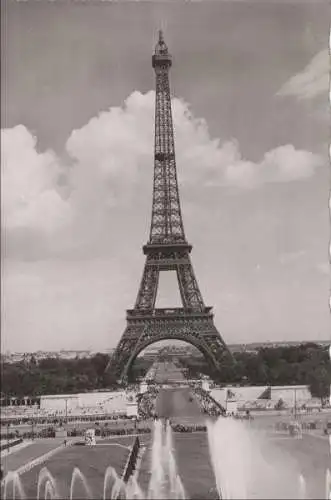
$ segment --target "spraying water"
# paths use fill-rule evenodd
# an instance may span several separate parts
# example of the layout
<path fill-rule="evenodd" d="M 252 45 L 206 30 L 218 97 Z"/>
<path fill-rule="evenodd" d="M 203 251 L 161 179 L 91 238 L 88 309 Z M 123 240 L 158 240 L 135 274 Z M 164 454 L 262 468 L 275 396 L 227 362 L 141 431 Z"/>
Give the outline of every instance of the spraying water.
<path fill-rule="evenodd" d="M 301 473 L 299 476 L 299 496 L 300 500 L 305 500 L 306 498 L 306 483 L 305 479 Z"/>
<path fill-rule="evenodd" d="M 51 500 L 55 498 L 58 498 L 54 495 L 54 491 L 50 482 L 48 481 L 47 480 L 45 487 L 45 497 L 44 495 L 45 500 Z"/>
<path fill-rule="evenodd" d="M 181 480 L 177 472 L 177 468 L 173 449 L 172 428 L 167 420 L 165 424 L 160 420 L 156 420 L 154 426 L 154 432 L 152 450 L 151 479 L 148 490 L 148 499 L 156 498 L 161 499 L 173 498 L 180 499 L 185 499 L 185 491 Z"/>
<path fill-rule="evenodd" d="M 136 500 L 144 500 L 145 496 L 137 481 L 137 479 L 133 476 L 132 475 L 129 479 L 126 492 L 128 500 L 129 499 Z"/>
<path fill-rule="evenodd" d="M 297 464 L 291 456 L 285 454 L 265 437 L 243 422 L 229 418 L 222 418 L 213 423 L 209 422 L 207 425 L 210 460 L 213 467 L 217 490 L 219 498 L 226 499 L 291 498 L 293 499 L 306 498 L 306 483 L 299 469 Z"/>
<path fill-rule="evenodd" d="M 235 498 L 240 499 L 244 499 L 248 498 L 249 475 L 250 465 L 250 456 L 251 446 L 248 440 L 247 434 L 243 432 L 243 426 L 238 426 L 236 421 L 228 419 L 222 419 L 214 423 L 208 422 L 208 439 L 211 461 L 213 468 L 216 481 L 217 490 L 220 498 L 225 499 L 231 499 Z M 226 450 L 226 453 L 220 453 L 220 450 Z"/>
<path fill-rule="evenodd" d="M 80 484 L 83 488 L 85 494 L 85 498 L 89 499 L 93 498 L 92 492 L 91 491 L 88 485 L 85 477 L 82 473 L 79 468 L 75 467 L 72 476 L 71 484 L 70 489 L 70 500 L 73 500 L 75 491 L 77 491 L 77 484 Z M 82 498 L 81 493 L 80 493 L 78 498 Z"/>
<path fill-rule="evenodd" d="M 327 469 L 326 474 L 326 498 L 327 500 L 331 500 L 331 473 L 329 469 Z"/>
<path fill-rule="evenodd" d="M 41 500 L 43 498 L 50 498 L 55 499 L 59 498 L 59 496 L 56 485 L 55 480 L 52 475 L 46 467 L 45 467 L 40 470 L 38 478 L 37 491 L 37 500 Z M 43 491 L 42 490 L 44 486 L 44 495 L 42 496 Z"/>
<path fill-rule="evenodd" d="M 112 466 L 108 466 L 105 472 L 104 478 L 103 495 L 103 500 L 107 500 L 112 498 L 112 491 L 114 486 L 118 479 L 118 476 L 116 471 Z"/>
<path fill-rule="evenodd" d="M 20 478 L 17 472 L 15 471 L 9 471 L 6 476 L 4 480 L 3 489 L 4 489 L 3 498 L 6 500 L 7 498 L 11 498 L 14 500 L 16 499 L 16 493 L 18 493 L 18 498 L 22 500 L 24 500 L 26 497 Z M 10 496 L 9 497 L 10 485 L 12 488 L 12 495 Z"/>
<path fill-rule="evenodd" d="M 173 440 L 172 430 L 171 426 L 167 420 L 165 428 L 165 434 L 164 457 L 164 465 L 165 475 L 167 480 L 167 484 L 166 489 L 169 497 L 170 494 L 172 498 L 181 499 L 185 499 L 185 494 L 184 487 L 182 483 L 181 479 L 177 471 L 177 467 L 174 453 Z"/>
<path fill-rule="evenodd" d="M 162 492 L 164 480 L 164 469 L 162 465 L 162 451 L 163 446 L 162 441 L 162 423 L 159 419 L 154 422 L 153 440 L 152 444 L 151 461 L 151 477 L 149 486 L 148 491 L 148 499 L 156 498 L 163 499 Z"/>

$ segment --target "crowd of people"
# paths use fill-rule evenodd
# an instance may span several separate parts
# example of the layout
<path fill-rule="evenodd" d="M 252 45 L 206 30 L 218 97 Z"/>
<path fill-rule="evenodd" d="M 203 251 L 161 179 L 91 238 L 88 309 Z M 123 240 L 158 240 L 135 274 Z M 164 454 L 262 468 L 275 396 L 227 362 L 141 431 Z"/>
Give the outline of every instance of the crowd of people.
<path fill-rule="evenodd" d="M 66 416 L 62 413 L 60 414 L 56 412 L 50 412 L 46 414 L 39 414 L 27 417 L 5 418 L 1 417 L 1 427 L 13 427 L 23 425 L 30 425 L 35 424 L 35 425 L 58 424 L 64 421 L 67 422 L 76 422 L 78 423 L 83 422 L 106 421 L 115 421 L 129 419 L 126 413 L 120 414 L 107 414 L 103 413 L 95 414 L 91 414 L 83 413 L 73 416 L 69 414 Z"/>
<path fill-rule="evenodd" d="M 173 431 L 176 432 L 186 433 L 201 432 L 205 432 L 208 430 L 207 429 L 206 425 L 192 424 L 188 425 L 178 424 L 174 424 L 172 425 L 171 426 Z"/>
<path fill-rule="evenodd" d="M 22 425 L 32 423 L 30 422 L 45 424 L 57 420 L 65 419 L 68 422 L 83 421 L 124 418 L 127 413 L 127 402 L 129 398 L 124 392 L 119 394 L 119 397 L 111 397 L 106 400 L 97 401 L 93 404 L 86 404 L 86 401 L 82 401 L 79 406 L 71 407 L 68 403 L 67 399 L 63 398 L 63 408 L 57 408 L 56 405 L 52 406 L 41 407 L 38 405 L 31 405 L 29 406 L 21 405 L 1 406 L 1 426 L 7 426 L 8 424 L 17 425 Z"/>
<path fill-rule="evenodd" d="M 156 412 L 156 399 L 159 391 L 158 387 L 154 385 L 150 385 L 148 389 L 145 393 L 138 395 L 138 414 L 140 418 L 145 419 L 149 419 L 154 417 Z"/>
<path fill-rule="evenodd" d="M 133 425 L 129 426 L 120 425 L 116 428 L 95 428 L 95 436 L 105 438 L 109 436 L 119 436 L 137 434 L 147 434 L 151 432 L 151 426 L 141 426 L 137 427 Z M 42 438 L 56 438 L 56 427 L 52 426 L 47 427 L 36 431 L 25 431 L 21 432 L 17 431 L 12 431 L 1 437 L 2 441 L 6 442 L 13 439 L 19 438 L 32 440 Z M 86 429 L 82 428 L 75 428 L 71 429 L 68 429 L 66 433 L 68 438 L 84 436 Z"/>
<path fill-rule="evenodd" d="M 329 434 L 331 427 L 331 422 L 328 421 L 326 422 L 322 420 L 316 420 L 312 421 L 304 421 L 286 422 L 282 421 L 275 424 L 275 430 L 281 432 L 291 432 L 291 426 L 295 424 L 300 426 L 301 430 L 305 431 L 309 431 L 322 430 L 324 434 Z"/>
<path fill-rule="evenodd" d="M 196 385 L 193 389 L 194 394 L 203 412 L 209 416 L 216 417 L 225 414 L 225 409 L 211 397 L 207 391 Z"/>

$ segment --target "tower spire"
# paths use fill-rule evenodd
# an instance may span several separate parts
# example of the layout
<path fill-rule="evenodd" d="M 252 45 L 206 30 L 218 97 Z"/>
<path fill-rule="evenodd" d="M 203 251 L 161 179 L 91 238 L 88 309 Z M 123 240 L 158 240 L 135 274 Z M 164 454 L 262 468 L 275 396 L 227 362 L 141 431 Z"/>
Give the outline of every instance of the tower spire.
<path fill-rule="evenodd" d="M 161 28 L 158 33 L 158 41 L 155 48 L 155 55 L 166 55 L 168 52 L 168 48 L 164 40 L 163 30 L 162 32 Z"/>
<path fill-rule="evenodd" d="M 158 40 L 152 60 L 152 65 L 155 71 L 156 85 L 155 116 L 154 174 L 152 217 L 151 222 L 149 244 L 166 243 L 186 243 L 181 211 L 178 186 L 173 127 L 169 78 L 169 70 L 172 64 L 172 59 L 164 39 L 162 30 L 160 30 Z"/>

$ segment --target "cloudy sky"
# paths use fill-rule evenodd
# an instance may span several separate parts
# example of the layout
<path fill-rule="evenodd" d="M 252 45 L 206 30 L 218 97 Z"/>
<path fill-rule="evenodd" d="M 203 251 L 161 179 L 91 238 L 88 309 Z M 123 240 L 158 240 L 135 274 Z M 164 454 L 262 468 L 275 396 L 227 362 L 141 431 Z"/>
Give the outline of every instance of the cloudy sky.
<path fill-rule="evenodd" d="M 154 83 L 151 56 L 158 28 L 162 27 L 174 61 L 171 76 L 177 160 L 185 228 L 188 239 L 193 245 L 192 260 L 206 304 L 214 306 L 216 323 L 226 342 L 326 339 L 330 337 L 328 244 L 329 236 L 328 199 L 329 186 L 328 155 L 328 5 L 323 2 L 200 2 L 196 3 L 20 2 L 3 2 L 2 29 L 3 42 L 1 159 L 2 171 L 2 308 L 2 349 L 11 350 L 110 348 L 116 345 L 125 327 L 125 309 L 133 307 L 144 263 L 141 246 L 147 241 L 152 199 Z M 161 277 L 158 305 L 180 305 L 173 275 Z"/>

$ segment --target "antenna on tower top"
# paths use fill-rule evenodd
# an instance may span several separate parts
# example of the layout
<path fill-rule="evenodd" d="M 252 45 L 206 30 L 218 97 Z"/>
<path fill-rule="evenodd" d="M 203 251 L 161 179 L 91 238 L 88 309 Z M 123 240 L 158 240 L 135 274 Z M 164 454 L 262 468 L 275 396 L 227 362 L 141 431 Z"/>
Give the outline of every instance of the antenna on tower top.
<path fill-rule="evenodd" d="M 155 55 L 161 56 L 165 56 L 169 57 L 168 50 L 168 48 L 164 40 L 163 31 L 161 28 L 158 32 L 158 41 L 155 47 Z"/>

